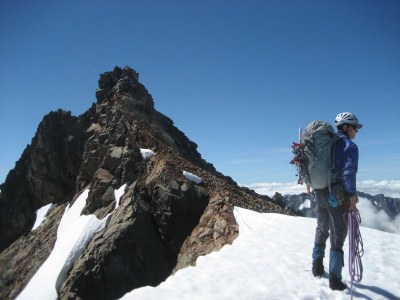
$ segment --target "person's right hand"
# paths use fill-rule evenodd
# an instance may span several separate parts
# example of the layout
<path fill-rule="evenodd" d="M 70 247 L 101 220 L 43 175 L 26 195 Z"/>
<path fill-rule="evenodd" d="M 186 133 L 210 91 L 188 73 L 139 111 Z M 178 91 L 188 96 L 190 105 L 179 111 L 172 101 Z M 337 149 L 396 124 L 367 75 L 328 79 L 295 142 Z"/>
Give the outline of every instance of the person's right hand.
<path fill-rule="evenodd" d="M 356 204 L 358 203 L 358 199 L 357 195 L 354 195 L 350 197 L 349 202 L 350 200 L 349 210 L 352 211 L 350 210 L 356 211 L 357 209 Z"/>

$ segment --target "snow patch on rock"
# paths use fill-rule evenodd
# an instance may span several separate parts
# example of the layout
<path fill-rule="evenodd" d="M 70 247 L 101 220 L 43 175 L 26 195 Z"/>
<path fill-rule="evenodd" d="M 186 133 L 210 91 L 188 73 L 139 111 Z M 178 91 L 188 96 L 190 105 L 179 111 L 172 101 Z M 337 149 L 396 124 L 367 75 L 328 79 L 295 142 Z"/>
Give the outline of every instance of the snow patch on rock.
<path fill-rule="evenodd" d="M 203 180 L 199 177 L 189 172 L 185 171 L 183 171 L 183 176 L 184 174 L 185 178 L 196 183 L 196 184 L 200 184 L 202 181 Z"/>
<path fill-rule="evenodd" d="M 140 151 L 143 158 L 144 159 L 146 160 L 149 159 L 155 155 L 155 151 L 154 153 L 151 149 L 144 149 L 140 148 Z"/>
<path fill-rule="evenodd" d="M 33 225 L 32 231 L 39 227 L 45 219 L 48 212 L 54 205 L 51 203 L 48 204 L 42 207 L 36 211 L 36 220 L 34 226 Z"/>

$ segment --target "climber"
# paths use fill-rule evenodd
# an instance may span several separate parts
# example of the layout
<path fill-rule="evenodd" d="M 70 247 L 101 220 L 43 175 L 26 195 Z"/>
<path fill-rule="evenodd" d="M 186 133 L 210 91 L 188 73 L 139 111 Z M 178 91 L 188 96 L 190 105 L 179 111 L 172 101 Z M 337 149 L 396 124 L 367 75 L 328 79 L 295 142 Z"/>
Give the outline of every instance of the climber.
<path fill-rule="evenodd" d="M 358 199 L 356 192 L 356 175 L 358 168 L 358 146 L 352 141 L 358 131 L 362 126 L 355 115 L 349 112 L 338 113 L 335 120 L 335 124 L 337 128 L 337 139 L 334 146 L 334 157 L 333 174 L 335 175 L 330 193 L 328 188 L 320 189 L 315 189 L 317 224 L 314 246 L 312 254 L 312 272 L 315 277 L 321 277 L 324 273 L 323 259 L 325 255 L 325 251 L 326 241 L 330 235 L 329 277 L 329 287 L 333 290 L 343 290 L 347 288 L 346 284 L 342 282 L 342 277 L 341 272 L 344 265 L 343 250 L 343 245 L 347 235 L 347 225 L 343 216 L 346 210 L 357 210 L 356 206 Z M 331 198 L 332 193 L 336 202 L 332 205 Z"/>

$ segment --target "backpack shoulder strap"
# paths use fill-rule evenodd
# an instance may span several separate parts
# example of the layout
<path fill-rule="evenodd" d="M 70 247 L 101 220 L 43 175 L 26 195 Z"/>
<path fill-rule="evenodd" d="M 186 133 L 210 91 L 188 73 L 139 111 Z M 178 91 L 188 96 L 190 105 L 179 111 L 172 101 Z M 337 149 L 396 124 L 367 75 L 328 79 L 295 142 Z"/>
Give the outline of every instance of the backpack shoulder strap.
<path fill-rule="evenodd" d="M 336 143 L 340 140 L 345 138 L 343 134 L 341 133 L 334 133 L 334 141 L 332 145 L 332 149 L 331 154 L 332 152 L 331 162 L 332 170 L 335 170 L 335 165 L 336 147 Z"/>

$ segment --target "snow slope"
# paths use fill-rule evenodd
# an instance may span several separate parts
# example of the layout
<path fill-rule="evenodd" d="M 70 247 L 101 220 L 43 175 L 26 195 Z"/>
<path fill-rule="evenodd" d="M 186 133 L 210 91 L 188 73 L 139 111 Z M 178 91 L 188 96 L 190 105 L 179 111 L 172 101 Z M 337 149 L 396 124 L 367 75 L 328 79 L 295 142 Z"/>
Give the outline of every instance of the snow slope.
<path fill-rule="evenodd" d="M 320 279 L 314 278 L 311 272 L 311 252 L 315 229 L 315 219 L 274 214 L 263 214 L 240 208 L 235 208 L 235 216 L 239 224 L 239 237 L 229 246 L 225 246 L 219 251 L 197 259 L 197 267 L 190 267 L 179 271 L 157 287 L 145 287 L 132 291 L 121 298 L 125 300 L 132 299 L 232 299 L 351 299 L 350 290 L 342 292 L 329 290 L 327 275 Z M 400 236 L 367 228 L 361 228 L 364 244 L 365 253 L 363 258 L 364 272 L 362 282 L 354 286 L 353 299 L 400 299 L 400 280 L 398 280 L 400 265 L 399 251 L 400 247 Z M 343 278 L 348 281 L 347 258 L 348 247 L 346 239 L 345 254 L 345 267 L 343 271 Z M 325 271 L 329 260 L 325 257 Z"/>
<path fill-rule="evenodd" d="M 22 292 L 18 295 L 17 299 L 21 300 L 25 299 L 29 300 L 36 299 L 57 299 L 57 291 L 66 277 L 68 270 L 84 251 L 88 243 L 97 232 L 103 229 L 112 213 L 100 220 L 95 215 L 81 215 L 81 212 L 85 205 L 89 190 L 85 190 L 77 199 L 72 206 L 67 207 L 60 222 L 57 233 L 57 239 L 54 247 L 48 258 L 39 269 Z M 121 188 L 115 191 L 116 203 L 116 209 L 119 205 L 119 201 L 124 191 L 125 184 Z"/>

